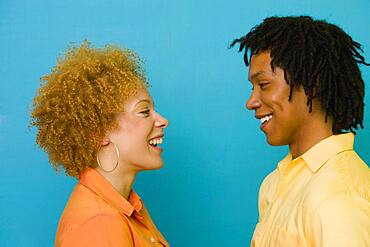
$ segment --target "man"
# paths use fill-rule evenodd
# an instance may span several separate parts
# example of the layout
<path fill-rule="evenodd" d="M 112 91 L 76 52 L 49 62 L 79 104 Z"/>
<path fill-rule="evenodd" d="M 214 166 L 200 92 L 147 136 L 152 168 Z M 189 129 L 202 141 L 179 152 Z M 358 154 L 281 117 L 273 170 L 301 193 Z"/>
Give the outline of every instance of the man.
<path fill-rule="evenodd" d="M 363 129 L 364 84 L 358 64 L 368 65 L 360 53 L 362 47 L 340 28 L 324 21 L 314 20 L 306 15 L 297 17 L 273 17 L 265 19 L 261 24 L 255 27 L 245 36 L 234 41 L 231 45 L 240 44 L 239 51 L 244 51 L 244 59 L 246 66 L 250 66 L 248 75 L 254 89 L 246 104 L 247 108 L 255 111 L 255 117 L 261 121 L 261 130 L 265 133 L 268 143 L 273 146 L 288 145 L 290 152 L 265 179 L 261 186 L 259 194 L 259 220 L 251 242 L 251 246 L 358 246 L 370 246 L 370 170 L 353 149 L 354 134 L 359 125 Z"/>

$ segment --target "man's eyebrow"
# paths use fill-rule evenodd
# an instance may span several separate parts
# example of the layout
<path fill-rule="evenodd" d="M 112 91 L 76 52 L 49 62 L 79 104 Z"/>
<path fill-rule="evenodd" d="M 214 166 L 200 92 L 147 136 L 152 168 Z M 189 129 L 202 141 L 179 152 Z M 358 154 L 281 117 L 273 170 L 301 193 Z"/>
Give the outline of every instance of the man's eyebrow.
<path fill-rule="evenodd" d="M 259 71 L 255 73 L 250 76 L 249 80 L 251 81 L 255 80 L 259 77 L 265 75 L 269 75 L 270 73 L 263 71 Z"/>

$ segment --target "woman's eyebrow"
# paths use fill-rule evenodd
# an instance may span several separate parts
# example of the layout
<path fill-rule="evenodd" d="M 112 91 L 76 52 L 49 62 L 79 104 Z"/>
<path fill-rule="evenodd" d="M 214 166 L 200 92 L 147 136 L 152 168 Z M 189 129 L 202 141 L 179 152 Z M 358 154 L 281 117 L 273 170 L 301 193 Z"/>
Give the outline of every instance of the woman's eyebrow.
<path fill-rule="evenodd" d="M 143 99 L 139 101 L 134 105 L 136 106 L 140 104 L 141 103 L 145 103 L 145 102 L 150 104 L 153 102 L 151 100 L 147 99 Z"/>

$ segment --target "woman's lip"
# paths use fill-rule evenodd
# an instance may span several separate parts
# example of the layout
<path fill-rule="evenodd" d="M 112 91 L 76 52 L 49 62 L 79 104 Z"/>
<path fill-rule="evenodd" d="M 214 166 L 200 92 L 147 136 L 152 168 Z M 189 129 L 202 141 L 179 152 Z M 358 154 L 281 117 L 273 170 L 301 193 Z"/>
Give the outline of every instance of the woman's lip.
<path fill-rule="evenodd" d="M 154 137 L 152 137 L 148 140 L 150 141 L 151 140 L 162 138 L 164 137 L 164 134 L 161 134 Z"/>
<path fill-rule="evenodd" d="M 163 152 L 163 148 L 160 146 L 154 146 L 150 145 L 150 147 L 154 149 L 156 151 L 161 152 L 159 153 Z"/>

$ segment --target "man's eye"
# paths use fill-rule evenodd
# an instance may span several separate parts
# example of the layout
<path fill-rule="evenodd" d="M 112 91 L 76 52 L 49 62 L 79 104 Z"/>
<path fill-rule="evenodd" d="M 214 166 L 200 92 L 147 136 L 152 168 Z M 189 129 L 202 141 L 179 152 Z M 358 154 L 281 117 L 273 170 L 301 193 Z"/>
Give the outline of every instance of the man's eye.
<path fill-rule="evenodd" d="M 267 88 L 265 87 L 270 83 L 260 83 L 259 86 L 261 89 Z"/>

